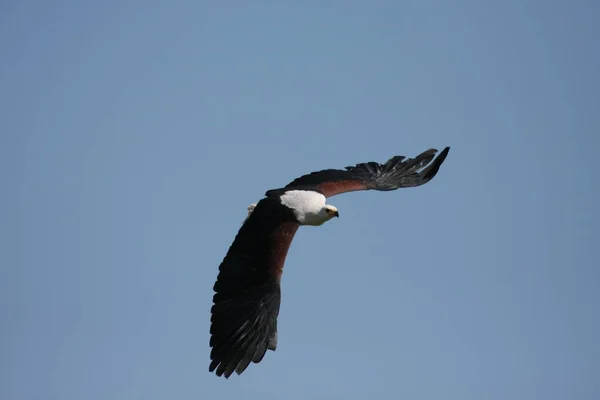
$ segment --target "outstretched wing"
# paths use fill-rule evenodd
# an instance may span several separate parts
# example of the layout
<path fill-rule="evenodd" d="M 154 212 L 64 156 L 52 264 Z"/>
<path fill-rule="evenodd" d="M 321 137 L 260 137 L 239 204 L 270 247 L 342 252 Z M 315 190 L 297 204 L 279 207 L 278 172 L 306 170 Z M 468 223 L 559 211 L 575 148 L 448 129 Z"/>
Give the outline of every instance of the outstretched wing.
<path fill-rule="evenodd" d="M 268 349 L 275 350 L 277 343 L 277 320 L 280 303 L 280 281 L 287 252 L 299 225 L 291 211 L 280 204 L 278 199 L 267 198 L 260 201 L 240 229 L 219 268 L 219 272 L 214 288 L 213 305 L 211 309 L 211 326 L 210 330 L 211 362 L 209 371 L 228 378 L 234 371 L 241 374 L 251 362 L 260 363 Z"/>
<path fill-rule="evenodd" d="M 447 147 L 434 159 L 437 149 L 430 149 L 420 154 L 413 159 L 402 156 L 395 156 L 383 164 L 372 162 L 363 163 L 348 167 L 344 170 L 327 169 L 311 173 L 300 177 L 285 186 L 284 190 L 299 189 L 315 190 L 328 197 L 347 192 L 361 190 L 371 190 L 388 191 L 402 188 L 420 186 L 431 180 L 437 173 L 441 165 L 444 161 L 451 147 Z M 267 195 L 274 194 L 280 190 L 267 191 Z"/>

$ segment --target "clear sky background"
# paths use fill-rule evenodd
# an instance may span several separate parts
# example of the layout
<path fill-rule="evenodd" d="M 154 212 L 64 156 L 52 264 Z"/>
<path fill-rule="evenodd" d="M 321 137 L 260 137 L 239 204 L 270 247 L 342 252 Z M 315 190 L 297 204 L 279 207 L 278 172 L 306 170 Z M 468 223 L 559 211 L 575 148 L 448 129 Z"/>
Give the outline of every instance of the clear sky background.
<path fill-rule="evenodd" d="M 599 185 L 596 160 L 600 143 L 600 5 L 593 1 L 201 1 L 7 1 L 0 3 L 0 162 L 2 225 L 0 229 L 0 396 L 3 400 L 210 399 L 427 399 L 435 400 L 600 399 L 600 275 L 597 251 L 600 244 Z M 302 174 L 324 168 L 338 168 L 364 161 L 384 161 L 396 154 L 408 156 L 448 145 L 453 147 L 438 176 L 424 187 L 396 191 L 352 193 L 332 198 L 342 217 L 319 228 L 300 228 L 290 250 L 284 274 L 278 350 L 227 381 L 209 373 L 209 315 L 217 269 L 246 214 L 247 205 Z"/>

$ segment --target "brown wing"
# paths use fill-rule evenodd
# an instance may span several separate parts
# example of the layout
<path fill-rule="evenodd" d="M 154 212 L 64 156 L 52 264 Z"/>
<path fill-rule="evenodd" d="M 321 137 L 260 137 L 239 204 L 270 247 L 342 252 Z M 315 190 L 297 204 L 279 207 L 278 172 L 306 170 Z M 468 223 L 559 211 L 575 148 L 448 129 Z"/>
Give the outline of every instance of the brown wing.
<path fill-rule="evenodd" d="M 280 281 L 287 253 L 296 231 L 299 225 L 291 211 L 280 204 L 278 199 L 267 198 L 260 201 L 240 229 L 219 268 L 219 272 L 214 288 L 213 305 L 211 309 L 211 362 L 209 370 L 227 378 L 234 372 L 241 374 L 251 362 L 259 363 L 268 349 L 275 350 L 277 343 L 277 320 L 280 303 Z"/>
<path fill-rule="evenodd" d="M 313 190 L 317 191 L 328 197 L 347 192 L 361 190 L 371 190 L 388 191 L 400 188 L 420 186 L 428 182 L 435 176 L 451 148 L 447 147 L 434 159 L 437 149 L 427 150 L 413 159 L 402 156 L 395 156 L 383 164 L 372 162 L 363 163 L 348 167 L 344 170 L 327 169 L 311 173 L 300 177 L 285 186 L 284 190 L 298 189 Z M 274 194 L 282 190 L 267 191 L 267 195 Z"/>

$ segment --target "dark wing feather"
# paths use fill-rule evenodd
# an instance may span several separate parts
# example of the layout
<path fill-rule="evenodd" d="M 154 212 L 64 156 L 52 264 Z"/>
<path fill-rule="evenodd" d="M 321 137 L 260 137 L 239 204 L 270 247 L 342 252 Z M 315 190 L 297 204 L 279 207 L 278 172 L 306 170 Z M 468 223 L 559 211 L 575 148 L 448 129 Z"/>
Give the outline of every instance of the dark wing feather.
<path fill-rule="evenodd" d="M 413 159 L 402 156 L 395 156 L 383 164 L 372 162 L 363 163 L 348 167 L 344 170 L 327 169 L 311 173 L 300 177 L 285 186 L 284 190 L 299 189 L 316 190 L 328 197 L 347 192 L 359 190 L 371 190 L 388 191 L 400 188 L 420 186 L 428 182 L 435 176 L 451 148 L 447 147 L 434 159 L 437 149 L 430 149 L 420 154 Z M 282 190 L 273 190 L 266 193 L 268 195 L 277 193 Z"/>
<path fill-rule="evenodd" d="M 268 349 L 275 350 L 277 342 L 277 320 L 280 303 L 280 281 L 286 256 L 298 225 L 292 211 L 280 204 L 278 199 L 267 198 L 260 201 L 252 213 L 241 227 L 219 268 L 219 272 L 214 288 L 210 333 L 211 359 L 209 370 L 227 378 L 234 372 L 241 374 L 251 362 L 259 363 Z"/>

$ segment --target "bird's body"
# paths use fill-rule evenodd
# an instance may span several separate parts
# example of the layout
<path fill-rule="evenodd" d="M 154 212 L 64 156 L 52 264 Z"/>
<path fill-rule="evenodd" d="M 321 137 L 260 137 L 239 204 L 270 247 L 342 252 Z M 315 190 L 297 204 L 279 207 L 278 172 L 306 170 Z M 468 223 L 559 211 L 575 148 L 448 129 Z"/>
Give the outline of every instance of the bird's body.
<path fill-rule="evenodd" d="M 267 191 L 264 198 L 248 207 L 248 214 L 219 268 L 219 273 L 214 288 L 213 305 L 211 309 L 211 362 L 209 370 L 227 378 L 234 372 L 241 374 L 251 362 L 257 363 L 262 360 L 267 350 L 275 350 L 277 346 L 277 320 L 281 298 L 280 283 L 286 256 L 297 229 L 303 225 L 318 226 L 339 215 L 337 208 L 326 203 L 327 198 L 341 193 L 358 190 L 375 190 L 386 191 L 423 185 L 435 176 L 449 151 L 447 146 L 434 161 L 435 149 L 428 150 L 413 159 L 397 156 L 382 164 L 372 162 L 360 164 L 341 170 L 323 170 L 299 177 L 283 188 Z"/>

